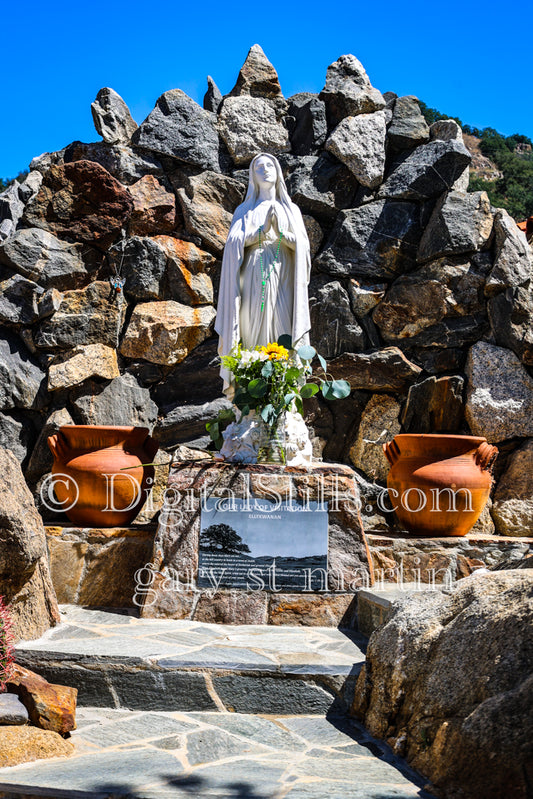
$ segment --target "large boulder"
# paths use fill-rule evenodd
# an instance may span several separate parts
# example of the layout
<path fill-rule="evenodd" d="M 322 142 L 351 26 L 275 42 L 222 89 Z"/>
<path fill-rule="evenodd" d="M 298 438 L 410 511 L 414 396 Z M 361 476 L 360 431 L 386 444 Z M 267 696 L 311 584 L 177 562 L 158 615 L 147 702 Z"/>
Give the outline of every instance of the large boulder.
<path fill-rule="evenodd" d="M 208 305 L 194 308 L 172 301 L 142 303 L 135 307 L 120 348 L 120 353 L 127 358 L 142 359 L 158 364 L 169 366 L 175 365 L 186 358 L 190 351 L 208 337 L 216 315 L 213 306 Z"/>
<path fill-rule="evenodd" d="M 355 56 L 350 54 L 342 56 L 328 67 L 325 86 L 319 96 L 326 104 L 328 120 L 330 127 L 338 125 L 340 121 L 346 117 L 366 113 L 371 113 L 385 108 L 386 103 L 381 93 L 373 87 L 363 66 Z"/>
<path fill-rule="evenodd" d="M 289 98 L 289 106 L 288 113 L 290 117 L 294 118 L 294 125 L 290 134 L 292 150 L 295 155 L 313 155 L 324 143 L 327 136 L 327 128 L 325 103 L 314 94 L 303 92 Z"/>
<path fill-rule="evenodd" d="M 533 678 L 530 673 L 533 644 L 533 569 L 475 575 L 459 581 L 451 591 L 417 593 L 394 603 L 389 620 L 371 635 L 366 662 L 358 678 L 352 711 L 374 735 L 385 740 L 414 767 L 432 781 L 434 793 L 446 799 L 527 799 L 533 779 Z"/>
<path fill-rule="evenodd" d="M 111 380 L 120 375 L 117 359 L 116 350 L 103 344 L 91 344 L 83 346 L 78 346 L 65 352 L 59 353 L 50 362 L 48 372 L 48 391 L 55 391 L 76 386 L 88 379 L 94 377 Z"/>
<path fill-rule="evenodd" d="M 77 288 L 86 283 L 91 277 L 81 257 L 81 245 L 62 241 L 48 231 L 37 228 L 17 230 L 11 237 L 0 246 L 0 261 L 20 274 L 46 288 L 54 287 L 59 290 L 64 290 Z"/>
<path fill-rule="evenodd" d="M 421 112 L 419 103 L 417 98 L 413 96 L 402 96 L 395 100 L 392 120 L 387 133 L 391 145 L 397 150 L 409 149 L 429 141 L 430 135 L 429 128 Z"/>
<path fill-rule="evenodd" d="M 0 449 L 0 480 L 1 484 L 0 499 L 0 593 L 11 606 L 11 613 L 16 637 L 30 639 L 39 637 L 51 626 L 60 621 L 55 594 L 51 583 L 46 551 L 46 537 L 42 520 L 37 511 L 16 457 L 10 450 Z"/>
<path fill-rule="evenodd" d="M 167 258 L 167 267 L 169 290 L 169 298 L 193 306 L 213 303 L 214 299 L 213 284 L 207 270 L 214 264 L 215 258 L 209 253 L 199 248 L 193 243 L 168 236 L 160 235 L 152 239 L 164 252 Z"/>
<path fill-rule="evenodd" d="M 260 45 L 254 44 L 249 51 L 246 59 L 239 73 L 236 83 L 229 96 L 248 96 L 274 99 L 283 98 L 278 76 L 274 67 L 267 58 Z"/>
<path fill-rule="evenodd" d="M 424 261 L 447 255 L 459 255 L 473 252 L 487 247 L 490 241 L 493 224 L 493 216 L 487 192 L 476 192 L 465 194 L 461 192 L 452 191 L 439 198 L 420 242 L 417 260 Z"/>
<path fill-rule="evenodd" d="M 129 187 L 134 205 L 129 224 L 129 233 L 137 235 L 148 235 L 154 233 L 163 233 L 172 231 L 176 224 L 176 202 L 174 193 L 166 189 L 164 185 L 153 175 L 146 175 Z"/>
<path fill-rule="evenodd" d="M 422 233 L 421 210 L 417 204 L 409 202 L 391 202 L 384 200 L 379 200 L 339 213 L 329 239 L 323 252 L 317 257 L 316 262 L 320 270 L 333 275 L 352 276 L 373 279 L 390 278 L 414 267 L 414 254 Z"/>
<path fill-rule="evenodd" d="M 149 153 L 121 144 L 108 144 L 104 142 L 97 142 L 87 143 L 75 141 L 64 150 L 62 157 L 64 163 L 86 160 L 98 163 L 114 177 L 122 183 L 129 186 L 148 174 L 163 176 L 163 169 L 161 163 Z"/>
<path fill-rule="evenodd" d="M 520 536 L 533 537 L 533 439 L 530 439 L 512 453 L 507 463 L 505 472 L 498 482 L 492 505 L 491 513 L 498 534 L 508 536 Z"/>
<path fill-rule="evenodd" d="M 40 318 L 39 302 L 45 290 L 34 282 L 27 279 L 18 274 L 13 274 L 0 266 L 0 325 L 12 326 L 31 325 Z"/>
<path fill-rule="evenodd" d="M 32 431 L 17 411 L 15 415 L 0 413 L 0 448 L 4 449 L 8 449 L 12 451 L 19 463 L 23 463 L 27 456 L 33 436 Z"/>
<path fill-rule="evenodd" d="M 133 374 L 125 373 L 104 384 L 90 380 L 71 395 L 71 403 L 77 423 L 89 425 L 129 425 L 144 426 L 152 429 L 156 421 L 158 412 L 157 405 L 151 400 L 149 389 L 142 387 Z"/>
<path fill-rule="evenodd" d="M 204 246 L 218 254 L 223 250 L 229 230 L 233 213 L 244 197 L 244 186 L 238 181 L 230 177 L 207 171 L 184 180 L 186 185 L 182 184 L 183 177 L 181 173 L 170 175 L 177 191 L 187 231 L 195 236 L 199 236 Z"/>
<path fill-rule="evenodd" d="M 385 112 L 381 111 L 370 114 L 361 114 L 355 117 L 347 117 L 342 120 L 329 137 L 324 147 L 348 167 L 360 184 L 369 188 L 375 188 L 382 182 L 385 165 L 385 147 L 386 125 Z"/>
<path fill-rule="evenodd" d="M 319 156 L 302 156 L 294 162 L 292 171 L 287 180 L 287 187 L 292 199 L 300 208 L 305 213 L 328 220 L 332 219 L 337 215 L 337 210 L 353 207 L 358 186 L 352 173 L 334 157 L 328 153 L 323 153 Z"/>
<path fill-rule="evenodd" d="M 98 343 L 117 348 L 127 306 L 114 296 L 107 281 L 95 281 L 83 289 L 65 292 L 59 310 L 39 325 L 34 334 L 34 345 L 40 349 L 55 350 L 69 349 L 74 346 Z"/>
<path fill-rule="evenodd" d="M 91 110 L 96 130 L 102 137 L 104 141 L 110 144 L 128 144 L 132 135 L 138 126 L 133 119 L 127 105 L 121 96 L 111 88 L 105 87 L 98 92 L 95 100 L 91 105 Z"/>
<path fill-rule="evenodd" d="M 286 103 L 273 102 L 258 96 L 241 95 L 224 97 L 218 116 L 220 135 L 224 141 L 235 165 L 248 165 L 254 156 L 261 152 L 267 152 L 277 155 L 290 152 L 289 132 L 283 121 Z"/>
<path fill-rule="evenodd" d="M 362 414 L 357 437 L 350 450 L 350 459 L 354 466 L 363 471 L 372 481 L 386 481 L 390 466 L 383 452 L 383 444 L 392 440 L 401 430 L 399 419 L 400 406 L 394 397 L 386 394 L 375 394 L 369 400 Z"/>
<path fill-rule="evenodd" d="M 482 328 L 475 329 L 485 319 L 485 308 L 483 300 L 483 289 L 486 275 L 484 265 L 478 266 L 474 263 L 458 263 L 442 258 L 398 278 L 392 285 L 381 302 L 376 307 L 372 315 L 373 319 L 385 341 L 395 344 L 402 342 L 410 346 L 417 345 L 450 346 L 450 342 L 439 338 L 442 323 L 452 319 L 461 318 L 473 320 L 473 330 L 476 340 L 482 333 Z M 462 336 L 467 335 L 463 327 Z M 464 343 L 459 337 L 458 344 Z"/>
<path fill-rule="evenodd" d="M 527 286 L 520 286 L 508 289 L 489 299 L 488 306 L 488 313 L 495 342 L 501 346 L 510 348 L 527 366 L 533 366 L 533 282 Z"/>
<path fill-rule="evenodd" d="M 62 165 L 52 166 L 44 175 L 41 187 L 25 208 L 23 219 L 26 226 L 40 228 L 50 231 L 63 238 L 97 246 L 105 250 L 120 232 L 128 220 L 133 208 L 133 201 L 127 189 L 123 186 L 99 164 L 89 161 L 78 161 Z"/>
<path fill-rule="evenodd" d="M 401 420 L 405 431 L 409 433 L 428 433 L 459 432 L 463 421 L 464 409 L 462 398 L 464 379 L 460 376 L 448 376 L 437 378 L 433 376 L 410 387 L 406 404 L 403 410 Z"/>
<path fill-rule="evenodd" d="M 514 353 L 504 348 L 498 347 L 480 340 L 470 350 L 467 361 L 466 372 L 468 380 L 465 416 L 473 434 L 483 436 L 494 443 L 514 437 L 533 437 L 533 380 Z"/>
<path fill-rule="evenodd" d="M 45 374 L 18 337 L 3 330 L 0 339 L 0 409 L 24 408 L 37 410 L 43 407 L 44 403 Z"/>
<path fill-rule="evenodd" d="M 369 353 L 346 353 L 330 362 L 329 367 L 336 379 L 344 379 L 349 382 L 352 390 L 366 390 L 376 392 L 391 392 L 404 393 L 411 383 L 415 382 L 422 371 L 420 367 L 408 360 L 398 347 L 388 347 Z"/>
<path fill-rule="evenodd" d="M 506 289 L 522 286 L 533 278 L 533 261 L 530 249 L 524 232 L 519 229 L 516 223 L 505 210 L 499 208 L 494 217 L 495 251 L 494 266 L 487 282 L 486 291 L 488 295 L 493 295 Z"/>
<path fill-rule="evenodd" d="M 397 163 L 379 190 L 378 196 L 399 199 L 427 200 L 438 196 L 448 190 L 469 165 L 471 158 L 470 154 L 464 145 L 456 141 L 443 142 L 439 140 L 435 140 L 416 148 L 406 158 L 400 157 Z"/>
<path fill-rule="evenodd" d="M 144 301 L 166 299 L 168 291 L 166 275 L 167 259 L 165 251 L 153 238 L 147 237 L 133 236 L 114 245 L 108 252 L 108 260 L 114 271 L 125 279 L 124 290 L 125 295 L 137 301 Z"/>
<path fill-rule="evenodd" d="M 142 149 L 163 156 L 169 156 L 192 166 L 220 172 L 220 160 L 219 155 L 220 143 L 216 125 L 216 117 L 203 109 L 180 89 L 173 89 L 160 96 L 153 110 L 132 136 L 132 143 Z"/>
<path fill-rule="evenodd" d="M 311 341 L 321 355 L 327 359 L 334 358 L 344 352 L 354 352 L 365 348 L 366 337 L 351 309 L 348 295 L 345 289 L 339 281 L 331 281 L 327 278 L 314 278 L 309 287 L 309 301 L 311 321 Z"/>

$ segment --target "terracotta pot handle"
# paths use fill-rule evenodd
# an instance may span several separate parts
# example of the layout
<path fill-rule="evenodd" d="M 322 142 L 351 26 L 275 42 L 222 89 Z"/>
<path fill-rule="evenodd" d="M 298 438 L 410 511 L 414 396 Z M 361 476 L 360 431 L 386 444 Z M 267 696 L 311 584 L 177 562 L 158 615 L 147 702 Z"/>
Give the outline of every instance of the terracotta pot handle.
<path fill-rule="evenodd" d="M 392 467 L 398 460 L 401 454 L 398 446 L 395 440 L 390 441 L 382 445 L 384 453 L 387 459 Z"/>
<path fill-rule="evenodd" d="M 64 463 L 68 462 L 71 457 L 71 450 L 63 434 L 59 430 L 59 432 L 48 437 L 48 445 L 56 461 Z"/>
<path fill-rule="evenodd" d="M 475 461 L 482 471 L 491 470 L 499 453 L 497 447 L 489 444 L 488 442 L 482 442 L 477 449 L 475 455 Z"/>

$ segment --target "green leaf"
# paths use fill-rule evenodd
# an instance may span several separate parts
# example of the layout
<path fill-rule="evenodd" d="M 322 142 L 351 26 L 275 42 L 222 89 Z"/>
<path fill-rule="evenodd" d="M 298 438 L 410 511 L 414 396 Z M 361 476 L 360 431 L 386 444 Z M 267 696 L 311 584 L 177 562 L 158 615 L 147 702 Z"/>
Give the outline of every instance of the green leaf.
<path fill-rule="evenodd" d="M 332 383 L 332 388 L 334 395 L 337 399 L 341 399 L 345 398 L 350 395 L 351 391 L 351 387 L 349 383 L 345 380 L 334 380 Z"/>
<path fill-rule="evenodd" d="M 300 390 L 300 396 L 305 399 L 305 398 L 309 398 L 315 395 L 319 390 L 319 386 L 313 383 L 306 383 Z"/>
<path fill-rule="evenodd" d="M 253 399 L 247 391 L 239 387 L 235 393 L 234 397 L 233 402 L 238 408 L 242 410 L 246 405 L 253 405 Z"/>
<path fill-rule="evenodd" d="M 217 441 L 221 436 L 219 427 L 218 422 L 214 422 L 210 424 L 209 430 L 209 434 L 212 441 Z"/>
<path fill-rule="evenodd" d="M 246 416 L 250 413 L 250 409 L 249 405 L 244 405 L 241 410 L 241 412 L 242 416 Z"/>
<path fill-rule="evenodd" d="M 284 402 L 286 406 L 289 406 L 292 401 L 297 395 L 295 392 L 290 392 L 284 395 Z"/>
<path fill-rule="evenodd" d="M 224 408 L 219 411 L 218 416 L 218 422 L 226 422 L 230 423 L 235 421 L 235 416 L 234 411 L 230 408 Z"/>
<path fill-rule="evenodd" d="M 267 378 L 271 376 L 273 372 L 274 367 L 272 362 L 270 360 L 265 362 L 261 370 L 261 375 L 265 378 Z"/>
<path fill-rule="evenodd" d="M 324 381 L 322 385 L 322 393 L 326 400 L 331 400 L 346 398 L 350 393 L 351 389 L 349 383 L 344 380 L 336 380 L 332 381 Z"/>
<path fill-rule="evenodd" d="M 263 420 L 266 424 L 272 424 L 275 418 L 275 411 L 273 405 L 269 404 L 263 408 L 261 412 L 261 416 Z"/>
<path fill-rule="evenodd" d="M 291 336 L 287 334 L 283 334 L 278 338 L 277 343 L 277 344 L 286 348 L 289 350 L 291 350 L 293 346 L 292 342 L 292 338 Z"/>
<path fill-rule="evenodd" d="M 297 353 L 301 360 L 308 361 L 312 360 L 316 356 L 316 352 L 315 348 L 309 345 L 304 345 L 298 349 Z"/>
<path fill-rule="evenodd" d="M 287 369 L 286 376 L 287 381 L 291 382 L 298 379 L 300 377 L 301 371 L 298 367 L 289 367 L 291 368 Z"/>
<path fill-rule="evenodd" d="M 295 402 L 296 409 L 303 417 L 304 413 L 303 404 L 301 397 L 297 395 L 295 398 L 294 402 Z"/>
<path fill-rule="evenodd" d="M 260 398 L 264 396 L 267 392 L 268 388 L 268 384 L 261 378 L 255 378 L 249 382 L 248 387 L 248 392 L 252 397 L 256 398 Z"/>
<path fill-rule="evenodd" d="M 324 358 L 318 352 L 317 355 L 319 361 L 322 368 L 325 373 L 327 372 L 327 364 Z"/>

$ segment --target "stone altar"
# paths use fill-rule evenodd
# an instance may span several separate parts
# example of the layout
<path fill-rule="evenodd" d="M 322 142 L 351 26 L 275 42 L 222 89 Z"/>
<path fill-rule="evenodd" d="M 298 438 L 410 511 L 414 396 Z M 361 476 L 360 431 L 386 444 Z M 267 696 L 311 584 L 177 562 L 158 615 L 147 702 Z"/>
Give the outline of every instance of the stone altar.
<path fill-rule="evenodd" d="M 248 465 L 202 460 L 174 462 L 170 472 L 165 504 L 161 513 L 151 561 L 137 576 L 137 591 L 134 601 L 140 606 L 142 618 L 194 619 L 198 621 L 243 624 L 355 626 L 355 591 L 373 584 L 371 561 L 359 513 L 359 493 L 351 468 L 342 465 L 286 466 L 271 464 Z M 200 519 L 203 497 L 269 499 L 275 498 L 275 492 L 286 501 L 328 503 L 328 560 L 327 581 L 322 590 L 287 593 L 276 590 L 254 590 L 222 588 L 215 585 L 211 588 L 199 588 L 197 584 Z"/>

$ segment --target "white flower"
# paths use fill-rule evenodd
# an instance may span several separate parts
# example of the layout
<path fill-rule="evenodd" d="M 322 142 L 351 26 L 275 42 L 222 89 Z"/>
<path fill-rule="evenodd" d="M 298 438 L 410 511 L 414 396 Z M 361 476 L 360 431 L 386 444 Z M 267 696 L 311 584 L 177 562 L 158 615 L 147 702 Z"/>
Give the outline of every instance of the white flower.
<path fill-rule="evenodd" d="M 258 352 L 258 360 L 263 361 L 269 360 L 269 357 L 267 353 L 263 351 L 262 352 Z"/>
<path fill-rule="evenodd" d="M 240 362 L 243 366 L 249 364 L 255 360 L 255 358 L 253 357 L 255 353 L 252 352 L 247 350 L 243 350 L 241 353 L 240 358 Z"/>

